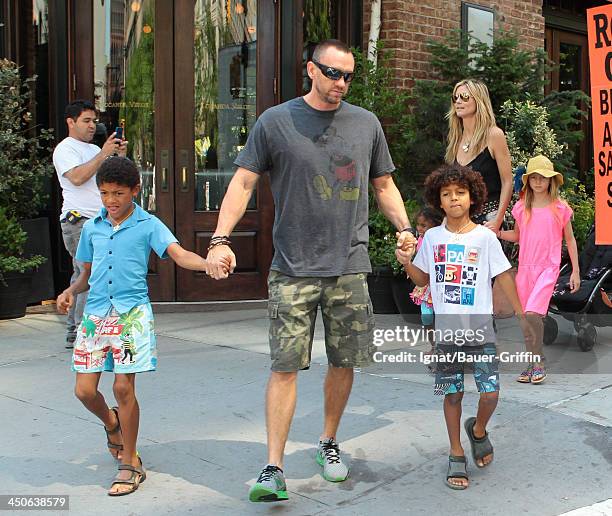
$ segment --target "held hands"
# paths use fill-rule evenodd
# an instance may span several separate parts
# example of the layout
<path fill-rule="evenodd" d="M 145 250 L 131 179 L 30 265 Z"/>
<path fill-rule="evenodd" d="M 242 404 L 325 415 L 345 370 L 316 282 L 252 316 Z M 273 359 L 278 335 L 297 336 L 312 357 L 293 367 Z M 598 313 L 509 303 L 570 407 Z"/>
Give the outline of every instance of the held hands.
<path fill-rule="evenodd" d="M 218 245 L 211 248 L 206 257 L 206 274 L 216 280 L 225 279 L 233 272 L 236 266 L 236 258 L 230 247 L 226 245 Z"/>
<path fill-rule="evenodd" d="M 67 314 L 69 309 L 73 306 L 74 302 L 74 295 L 67 290 L 63 291 L 58 297 L 56 303 L 57 311 L 62 314 Z"/>
<path fill-rule="evenodd" d="M 396 258 L 403 266 L 411 262 L 411 260 L 415 253 L 417 240 L 411 233 L 405 232 L 396 232 L 397 244 L 396 250 L 395 252 Z"/>
<path fill-rule="evenodd" d="M 489 229 L 493 231 L 497 236 L 499 229 L 500 231 L 501 223 L 499 225 L 495 220 L 491 220 L 483 223 L 484 226 Z"/>
<path fill-rule="evenodd" d="M 571 274 L 570 277 L 569 281 L 570 293 L 574 293 L 579 290 L 581 282 L 580 276 L 579 272 L 574 270 Z"/>

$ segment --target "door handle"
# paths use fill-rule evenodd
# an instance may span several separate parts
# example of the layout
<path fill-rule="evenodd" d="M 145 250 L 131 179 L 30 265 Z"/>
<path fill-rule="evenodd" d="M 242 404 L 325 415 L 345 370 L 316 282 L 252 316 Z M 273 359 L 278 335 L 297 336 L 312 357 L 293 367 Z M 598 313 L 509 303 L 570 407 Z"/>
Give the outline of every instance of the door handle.
<path fill-rule="evenodd" d="M 169 192 L 168 179 L 169 157 L 169 150 L 165 149 L 161 151 L 160 155 L 161 167 L 161 192 Z"/>
<path fill-rule="evenodd" d="M 162 170 L 161 189 L 163 192 L 167 192 L 168 190 L 167 170 L 167 168 L 163 166 Z"/>
<path fill-rule="evenodd" d="M 185 150 L 181 150 L 180 153 L 181 178 L 181 191 L 186 193 L 189 189 L 188 164 L 188 152 Z"/>
<path fill-rule="evenodd" d="M 188 167 L 184 166 L 181 169 L 181 191 L 185 192 L 188 191 L 189 185 L 188 186 L 187 172 L 187 168 Z"/>

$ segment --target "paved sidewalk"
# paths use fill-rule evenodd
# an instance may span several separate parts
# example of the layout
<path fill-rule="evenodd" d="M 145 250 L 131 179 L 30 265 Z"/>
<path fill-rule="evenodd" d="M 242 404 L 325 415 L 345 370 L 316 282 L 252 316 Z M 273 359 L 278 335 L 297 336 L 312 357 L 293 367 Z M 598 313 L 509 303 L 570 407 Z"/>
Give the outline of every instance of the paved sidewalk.
<path fill-rule="evenodd" d="M 495 462 L 484 471 L 470 465 L 471 486 L 463 493 L 444 487 L 447 447 L 441 399 L 432 395 L 432 378 L 425 371 L 412 374 L 378 365 L 357 373 L 352 395 L 338 437 L 352 470 L 348 481 L 336 485 L 324 481 L 314 457 L 322 422 L 322 384 L 326 369 L 320 320 L 317 331 L 311 371 L 300 373 L 297 409 L 289 440 L 285 465 L 290 501 L 276 504 L 250 504 L 246 493 L 266 461 L 263 397 L 269 368 L 266 315 L 264 309 L 210 313 L 158 314 L 156 322 L 160 352 L 158 372 L 138 376 L 137 388 L 142 414 L 139 449 L 149 476 L 136 494 L 116 499 L 105 495 L 117 468 L 106 449 L 103 429 L 73 395 L 73 374 L 69 371 L 70 353 L 63 348 L 64 318 L 49 314 L 30 315 L 20 320 L 0 322 L 0 494 L 70 494 L 70 512 L 79 515 L 116 514 L 212 514 L 216 515 L 277 514 L 509 514 L 557 515 L 579 509 L 575 514 L 607 514 L 612 493 L 612 328 L 600 329 L 600 343 L 590 354 L 577 349 L 573 328 L 561 320 L 559 340 L 546 351 L 548 360 L 562 373 L 550 375 L 545 385 L 517 385 L 513 373 L 502 375 L 502 398 L 489 429 L 496 449 Z M 499 336 L 510 346 L 521 347 L 511 321 L 500 321 Z M 470 378 L 464 402 L 464 418 L 474 414 L 477 396 Z M 404 324 L 400 316 L 377 316 L 378 328 L 390 328 Z M 101 383 L 103 392 L 110 400 L 112 376 L 106 375 Z M 579 367 L 590 374 L 575 374 Z"/>

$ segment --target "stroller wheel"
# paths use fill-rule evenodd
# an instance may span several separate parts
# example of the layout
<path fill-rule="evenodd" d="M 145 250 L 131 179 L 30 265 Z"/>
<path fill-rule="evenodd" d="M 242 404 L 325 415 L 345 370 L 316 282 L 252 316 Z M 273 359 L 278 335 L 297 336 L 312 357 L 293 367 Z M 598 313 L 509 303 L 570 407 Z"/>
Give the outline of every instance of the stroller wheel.
<path fill-rule="evenodd" d="M 587 324 L 578 331 L 577 340 L 578 345 L 582 351 L 591 351 L 596 343 L 597 337 L 597 333 L 595 327 L 591 324 Z"/>
<path fill-rule="evenodd" d="M 543 343 L 546 345 L 552 344 L 556 339 L 558 335 L 558 325 L 555 319 L 550 316 L 546 316 L 544 319 L 544 328 Z"/>

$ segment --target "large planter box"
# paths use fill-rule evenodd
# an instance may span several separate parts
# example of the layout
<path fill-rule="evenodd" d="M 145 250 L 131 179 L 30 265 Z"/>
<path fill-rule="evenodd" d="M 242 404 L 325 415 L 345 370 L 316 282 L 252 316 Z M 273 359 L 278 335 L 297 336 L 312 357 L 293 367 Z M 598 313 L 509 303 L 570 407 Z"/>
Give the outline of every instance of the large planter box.
<path fill-rule="evenodd" d="M 404 275 L 394 276 L 392 287 L 393 297 L 398 310 L 406 322 L 418 324 L 420 321 L 420 307 L 413 302 L 410 296 L 415 286 L 413 281 L 409 279 Z"/>
<path fill-rule="evenodd" d="M 17 273 L 6 273 L 3 275 L 5 284 L 0 283 L 0 319 L 10 319 L 19 318 L 25 316 L 27 304 L 27 300 L 29 295 L 32 279 L 32 273 L 27 273 L 23 274 Z"/>
<path fill-rule="evenodd" d="M 367 276 L 368 288 L 371 300 L 373 305 L 374 313 L 383 314 L 397 314 L 399 312 L 393 297 L 393 286 L 394 276 L 391 268 L 378 267 L 374 267 L 372 273 Z"/>
<path fill-rule="evenodd" d="M 27 303 L 30 304 L 40 303 L 41 301 L 54 298 L 55 290 L 54 291 L 53 269 L 50 236 L 49 223 L 48 218 L 40 218 L 24 220 L 20 222 L 23 229 L 28 235 L 24 250 L 24 256 L 35 255 L 41 255 L 46 258 L 46 262 L 41 265 L 37 270 L 33 271 L 33 275 L 30 289 L 27 298 Z"/>

